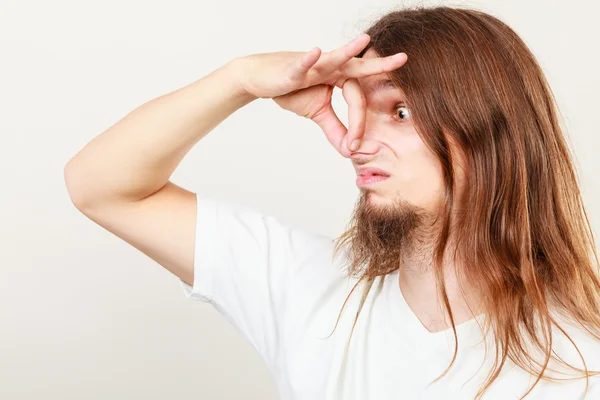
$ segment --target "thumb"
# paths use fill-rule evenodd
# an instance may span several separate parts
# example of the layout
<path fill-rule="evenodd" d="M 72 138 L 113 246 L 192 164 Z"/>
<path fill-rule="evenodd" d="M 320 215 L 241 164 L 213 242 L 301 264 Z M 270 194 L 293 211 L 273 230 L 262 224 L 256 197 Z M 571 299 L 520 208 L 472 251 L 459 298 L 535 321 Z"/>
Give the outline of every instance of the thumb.
<path fill-rule="evenodd" d="M 298 60 L 294 64 L 291 69 L 290 75 L 290 79 L 295 80 L 302 80 L 306 75 L 310 69 L 318 60 L 320 58 L 321 52 L 320 48 L 316 47 L 306 53 L 302 54 Z"/>
<path fill-rule="evenodd" d="M 336 114 L 330 102 L 323 111 L 312 118 L 313 121 L 321 128 L 330 144 L 344 157 L 349 157 L 351 153 L 345 145 L 344 139 L 348 131 L 345 125 L 340 120 Z"/>

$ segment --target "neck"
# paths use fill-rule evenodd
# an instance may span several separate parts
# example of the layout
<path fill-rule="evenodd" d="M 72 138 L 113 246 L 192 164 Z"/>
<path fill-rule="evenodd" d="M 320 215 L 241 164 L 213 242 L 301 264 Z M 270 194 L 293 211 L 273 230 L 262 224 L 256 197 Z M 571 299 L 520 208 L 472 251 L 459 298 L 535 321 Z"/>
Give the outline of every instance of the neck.
<path fill-rule="evenodd" d="M 403 255 L 399 272 L 399 283 L 402 294 L 411 309 L 427 330 L 434 332 L 450 329 L 452 326 L 441 295 L 437 291 L 435 271 L 433 267 L 434 249 L 433 240 L 429 241 L 421 240 L 417 246 L 411 246 L 417 251 L 407 251 Z M 474 288 L 463 286 L 462 290 L 456 275 L 456 266 L 450 258 L 450 251 L 446 248 L 443 264 L 443 277 L 447 294 L 455 325 L 468 321 L 481 312 L 474 294 Z"/>

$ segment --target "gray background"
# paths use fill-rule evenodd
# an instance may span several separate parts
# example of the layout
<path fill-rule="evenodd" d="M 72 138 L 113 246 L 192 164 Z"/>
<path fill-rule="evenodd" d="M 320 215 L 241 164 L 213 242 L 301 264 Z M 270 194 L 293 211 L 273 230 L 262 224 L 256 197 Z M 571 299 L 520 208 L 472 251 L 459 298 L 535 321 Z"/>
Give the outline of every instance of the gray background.
<path fill-rule="evenodd" d="M 236 56 L 269 51 L 306 51 L 317 45 L 327 52 L 355 38 L 378 15 L 406 2 L 363 0 L 289 2 L 280 0 L 226 1 L 32 1 L 1 0 L 0 5 L 0 169 L 2 188 L 0 203 L 0 399 L 170 399 L 178 397 L 203 399 L 276 398 L 275 385 L 257 353 L 210 305 L 185 299 L 177 278 L 142 253 L 81 215 L 70 202 L 63 179 L 64 164 L 84 145 L 139 105 L 197 80 Z M 257 100 L 234 114 L 195 146 L 172 176 L 172 181 L 198 193 L 233 199 L 280 218 L 284 222 L 332 236 L 342 233 L 358 193 L 352 164 L 333 149 L 317 126 L 277 107 L 271 100 Z M 585 201 L 594 227 L 600 226 L 600 183 L 598 179 L 600 60 L 597 42 L 600 35 L 598 2 L 588 0 L 562 1 L 536 0 L 488 1 L 444 3 L 473 6 L 501 17 L 520 34 L 540 61 L 555 93 L 575 152 Z M 347 108 L 337 88 L 333 103 L 343 122 L 347 122 Z"/>

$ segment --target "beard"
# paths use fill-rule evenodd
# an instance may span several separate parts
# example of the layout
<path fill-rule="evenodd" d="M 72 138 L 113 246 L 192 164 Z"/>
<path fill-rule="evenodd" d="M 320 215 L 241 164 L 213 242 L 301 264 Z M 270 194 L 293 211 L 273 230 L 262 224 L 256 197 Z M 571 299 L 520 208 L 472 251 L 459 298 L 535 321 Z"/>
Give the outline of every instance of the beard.
<path fill-rule="evenodd" d="M 432 260 L 427 261 L 427 257 L 432 257 L 432 251 L 437 232 L 435 216 L 426 210 L 410 203 L 398 196 L 389 204 L 375 204 L 369 200 L 369 191 L 362 191 L 356 204 L 347 229 L 338 239 L 338 245 L 347 244 L 347 262 L 349 275 L 369 279 L 390 273 L 415 260 L 422 265 L 430 265 Z"/>

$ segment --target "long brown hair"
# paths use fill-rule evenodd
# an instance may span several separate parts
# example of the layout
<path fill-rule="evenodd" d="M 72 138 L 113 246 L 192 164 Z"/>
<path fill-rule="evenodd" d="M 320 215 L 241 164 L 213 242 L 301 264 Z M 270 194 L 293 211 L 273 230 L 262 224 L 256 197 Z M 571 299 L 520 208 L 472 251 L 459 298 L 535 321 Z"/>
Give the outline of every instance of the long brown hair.
<path fill-rule="evenodd" d="M 461 281 L 482 289 L 482 302 L 485 312 L 484 331 L 492 329 L 496 349 L 494 367 L 476 398 L 480 398 L 499 374 L 507 358 L 537 378 L 525 397 L 541 379 L 556 380 L 544 373 L 551 358 L 585 375 L 587 392 L 588 377 L 600 373 L 588 369 L 578 347 L 552 314 L 551 309 L 600 340 L 600 285 L 599 262 L 592 230 L 582 200 L 572 155 L 565 138 L 554 96 L 539 64 L 522 39 L 508 26 L 497 18 L 479 10 L 444 6 L 428 8 L 422 6 L 391 11 L 381 17 L 366 30 L 372 40 L 357 58 L 371 48 L 382 58 L 402 51 L 408 54 L 408 63 L 387 75 L 403 91 L 415 128 L 442 165 L 446 199 L 440 212 L 443 223 L 432 260 L 439 292 L 451 322 L 456 344 L 452 360 L 440 379 L 447 373 L 456 359 L 459 341 L 443 278 L 442 262 L 451 227 L 457 239 L 456 262 Z M 552 354 L 552 326 L 566 335 L 583 361 L 585 371 L 570 365 Z M 375 277 L 392 272 L 398 266 L 358 270 L 356 262 L 348 272 L 367 282 L 352 330 Z M 466 162 L 466 184 L 459 200 L 455 195 L 455 173 L 451 147 L 460 152 Z M 546 358 L 542 365 L 525 350 L 529 340 Z M 352 238 L 352 227 L 336 239 L 335 254 Z M 455 205 L 459 211 L 455 216 L 450 212 Z"/>

